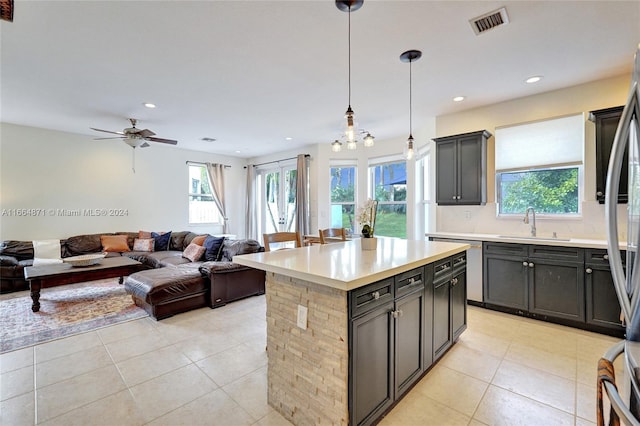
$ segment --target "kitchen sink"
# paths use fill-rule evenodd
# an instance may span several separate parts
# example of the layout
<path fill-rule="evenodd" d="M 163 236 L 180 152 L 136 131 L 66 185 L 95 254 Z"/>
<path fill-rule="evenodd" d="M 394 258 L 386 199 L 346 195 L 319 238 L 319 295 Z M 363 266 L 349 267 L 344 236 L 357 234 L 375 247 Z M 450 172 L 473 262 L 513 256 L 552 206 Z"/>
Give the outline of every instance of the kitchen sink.
<path fill-rule="evenodd" d="M 501 238 L 516 239 L 531 240 L 535 240 L 556 241 L 565 241 L 567 242 L 571 240 L 567 238 L 548 237 L 536 236 L 537 237 L 530 236 L 526 236 L 504 235 L 499 235 L 496 237 Z"/>

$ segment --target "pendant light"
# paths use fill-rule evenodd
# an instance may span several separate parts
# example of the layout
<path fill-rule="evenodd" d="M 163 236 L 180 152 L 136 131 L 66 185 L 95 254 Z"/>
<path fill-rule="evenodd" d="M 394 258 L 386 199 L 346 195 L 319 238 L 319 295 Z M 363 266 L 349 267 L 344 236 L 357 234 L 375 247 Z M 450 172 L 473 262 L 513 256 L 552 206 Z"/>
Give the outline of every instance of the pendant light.
<path fill-rule="evenodd" d="M 336 0 L 335 3 L 338 9 L 348 13 L 348 107 L 345 113 L 346 123 L 346 127 L 343 136 L 346 140 L 346 146 L 348 150 L 355 150 L 357 147 L 357 142 L 358 132 L 357 125 L 354 120 L 354 112 L 351 106 L 351 22 L 350 18 L 351 12 L 359 9 L 363 4 L 365 0 Z M 374 145 L 374 137 L 368 132 L 361 132 L 367 134 L 363 139 L 365 147 L 369 147 Z M 336 139 L 331 145 L 332 151 L 337 152 L 341 151 L 343 143 Z"/>
<path fill-rule="evenodd" d="M 405 149 L 405 156 L 407 160 L 411 160 L 414 156 L 414 140 L 412 134 L 412 63 L 417 60 L 422 56 L 422 52 L 418 50 L 410 50 L 403 52 L 400 56 L 400 60 L 403 62 L 409 62 L 409 131 L 409 135 Z"/>

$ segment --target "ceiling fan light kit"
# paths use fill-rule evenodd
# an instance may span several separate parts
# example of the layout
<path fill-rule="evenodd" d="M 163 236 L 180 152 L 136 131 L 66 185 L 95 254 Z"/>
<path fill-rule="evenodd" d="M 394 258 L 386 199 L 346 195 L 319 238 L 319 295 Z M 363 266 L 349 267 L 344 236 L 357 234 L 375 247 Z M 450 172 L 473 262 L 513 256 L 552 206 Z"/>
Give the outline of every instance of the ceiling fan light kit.
<path fill-rule="evenodd" d="M 348 13 L 348 102 L 348 107 L 345 113 L 346 123 L 346 128 L 342 136 L 346 141 L 346 146 L 348 150 L 355 150 L 357 147 L 357 138 L 359 134 L 367 134 L 363 140 L 365 147 L 373 146 L 374 142 L 374 138 L 369 132 L 361 130 L 359 131 L 354 120 L 354 112 L 351 106 L 351 19 L 350 21 L 351 12 L 359 9 L 363 4 L 365 0 L 335 0 L 336 7 L 341 11 Z M 342 144 L 339 140 L 335 140 L 331 145 L 332 152 L 338 152 L 342 150 Z"/>

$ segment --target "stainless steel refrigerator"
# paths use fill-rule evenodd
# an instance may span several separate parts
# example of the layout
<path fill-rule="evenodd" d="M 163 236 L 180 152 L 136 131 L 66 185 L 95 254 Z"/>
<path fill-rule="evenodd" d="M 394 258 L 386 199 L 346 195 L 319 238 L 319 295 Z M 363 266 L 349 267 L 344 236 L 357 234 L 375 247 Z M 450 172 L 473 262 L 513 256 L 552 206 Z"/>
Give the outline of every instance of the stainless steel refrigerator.
<path fill-rule="evenodd" d="M 609 260 L 615 287 L 625 325 L 625 340 L 615 345 L 603 357 L 610 361 L 623 355 L 625 372 L 616 372 L 618 389 L 625 389 L 629 392 L 620 392 L 610 383 L 605 383 L 604 386 L 614 409 L 625 424 L 640 425 L 640 258 L 638 251 L 640 240 L 640 148 L 639 144 L 640 98 L 640 44 L 635 55 L 631 86 L 628 98 L 618 125 L 611 153 L 607 177 L 605 207 Z M 625 148 L 628 153 L 628 191 L 626 247 L 622 247 L 626 257 L 625 268 L 622 259 L 618 221 L 618 189 Z M 618 383 L 623 379 L 626 383 Z"/>

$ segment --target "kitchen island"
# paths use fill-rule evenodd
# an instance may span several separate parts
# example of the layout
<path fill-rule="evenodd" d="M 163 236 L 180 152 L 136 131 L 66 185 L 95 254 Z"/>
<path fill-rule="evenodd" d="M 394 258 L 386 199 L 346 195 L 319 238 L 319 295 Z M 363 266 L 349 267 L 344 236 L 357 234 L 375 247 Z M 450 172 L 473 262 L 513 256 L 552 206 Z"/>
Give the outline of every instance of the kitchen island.
<path fill-rule="evenodd" d="M 376 250 L 362 250 L 358 240 L 262 253 L 234 256 L 234 262 L 266 271 L 268 378 L 268 403 L 293 424 L 370 424 L 384 414 L 427 370 L 449 347 L 466 326 L 465 282 L 466 266 L 465 250 L 470 246 L 464 244 L 379 238 Z"/>

